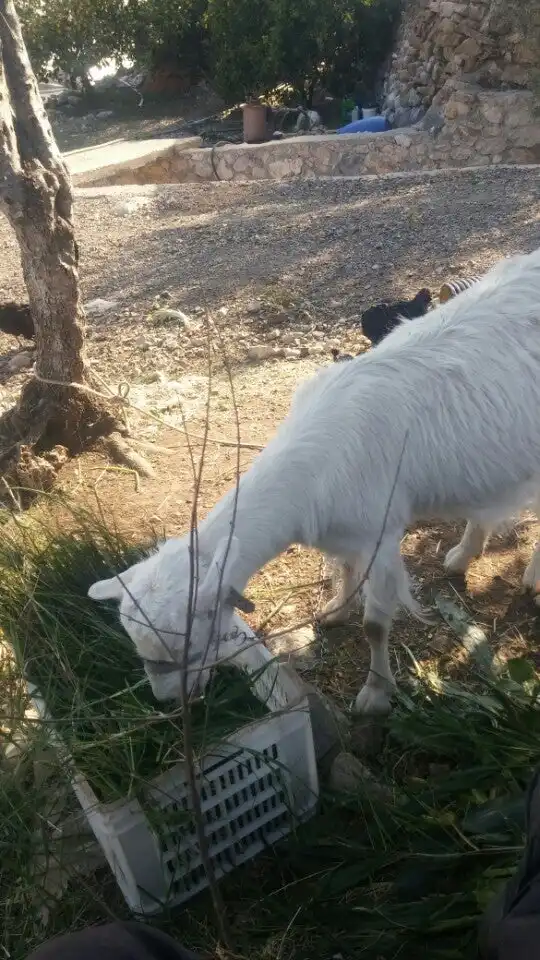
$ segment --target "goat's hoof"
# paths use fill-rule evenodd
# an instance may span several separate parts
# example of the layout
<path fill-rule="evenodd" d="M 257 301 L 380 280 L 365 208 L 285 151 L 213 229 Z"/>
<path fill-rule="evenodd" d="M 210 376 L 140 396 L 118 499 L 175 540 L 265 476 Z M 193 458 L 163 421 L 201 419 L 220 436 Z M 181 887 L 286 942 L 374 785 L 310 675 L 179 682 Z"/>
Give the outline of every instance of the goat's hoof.
<path fill-rule="evenodd" d="M 359 693 L 354 704 L 354 713 L 365 716 L 387 716 L 391 711 L 391 691 L 387 688 L 372 685 L 368 682 Z"/>
<path fill-rule="evenodd" d="M 317 615 L 317 619 L 323 626 L 340 626 L 346 624 L 348 620 L 349 611 L 338 598 L 334 598 L 319 611 Z"/>
<path fill-rule="evenodd" d="M 468 568 L 470 561 L 470 557 L 462 550 L 461 545 L 458 544 L 447 552 L 444 562 L 444 567 L 447 573 L 457 575 L 464 575 Z"/>

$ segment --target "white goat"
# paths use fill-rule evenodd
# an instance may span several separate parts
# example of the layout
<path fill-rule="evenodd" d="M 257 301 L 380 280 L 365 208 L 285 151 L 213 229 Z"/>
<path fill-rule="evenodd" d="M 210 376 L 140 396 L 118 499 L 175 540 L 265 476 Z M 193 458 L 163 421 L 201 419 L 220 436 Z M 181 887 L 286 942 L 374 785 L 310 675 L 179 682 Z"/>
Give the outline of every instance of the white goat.
<path fill-rule="evenodd" d="M 354 593 L 371 562 L 365 593 L 364 632 L 372 650 L 369 676 L 355 703 L 359 713 L 387 713 L 394 684 L 388 653 L 388 633 L 399 603 L 419 615 L 399 548 L 405 529 L 416 520 L 434 518 L 469 518 L 463 539 L 445 558 L 448 571 L 464 571 L 471 559 L 482 552 L 491 529 L 529 504 L 538 505 L 540 483 L 540 251 L 501 262 L 478 284 L 425 317 L 399 327 L 373 351 L 344 364 L 332 364 L 298 389 L 284 424 L 240 481 L 234 531 L 235 491 L 229 492 L 198 527 L 197 604 L 190 632 L 190 660 L 206 662 L 212 619 L 219 610 L 219 637 L 224 641 L 237 619 L 233 606 L 245 609 L 244 590 L 251 576 L 294 542 L 317 548 L 340 563 L 343 574 L 342 589 L 322 613 L 330 621 L 338 621 L 355 602 Z M 191 562 L 188 537 L 166 541 L 154 556 L 130 568 L 120 577 L 97 583 L 89 590 L 92 598 L 119 600 L 121 619 L 145 664 L 155 696 L 162 700 L 179 694 L 179 664 L 186 634 Z M 526 585 L 533 588 L 540 579 L 540 544 L 523 578 Z"/>

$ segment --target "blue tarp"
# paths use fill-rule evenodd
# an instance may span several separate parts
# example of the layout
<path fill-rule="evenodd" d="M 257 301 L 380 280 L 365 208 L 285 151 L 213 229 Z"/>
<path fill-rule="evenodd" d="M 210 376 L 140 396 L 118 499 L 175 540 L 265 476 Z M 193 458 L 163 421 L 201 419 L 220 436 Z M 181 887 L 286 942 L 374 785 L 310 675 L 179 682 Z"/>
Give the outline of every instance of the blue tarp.
<path fill-rule="evenodd" d="M 383 132 L 390 129 L 390 125 L 388 121 L 385 117 L 379 115 L 377 116 L 358 120 L 344 126 L 337 130 L 337 134 L 343 134 L 365 132 Z"/>

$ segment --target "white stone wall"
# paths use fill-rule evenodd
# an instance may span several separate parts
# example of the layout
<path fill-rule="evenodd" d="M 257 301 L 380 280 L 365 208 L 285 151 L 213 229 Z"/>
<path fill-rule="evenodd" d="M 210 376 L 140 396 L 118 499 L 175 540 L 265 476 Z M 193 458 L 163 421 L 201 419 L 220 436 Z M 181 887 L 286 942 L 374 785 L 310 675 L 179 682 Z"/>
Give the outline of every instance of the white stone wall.
<path fill-rule="evenodd" d="M 422 125 L 377 134 L 325 135 L 297 137 L 256 145 L 232 145 L 210 149 L 185 149 L 182 141 L 159 156 L 153 155 L 146 164 L 124 164 L 121 169 L 105 171 L 99 178 L 75 178 L 78 185 L 94 185 L 140 183 L 194 182 L 266 179 L 310 178 L 326 176 L 350 176 L 466 166 L 484 166 L 501 163 L 540 163 L 540 121 L 537 116 L 535 95 L 528 91 L 507 91 L 489 92 L 478 86 L 451 78 L 439 92 Z"/>

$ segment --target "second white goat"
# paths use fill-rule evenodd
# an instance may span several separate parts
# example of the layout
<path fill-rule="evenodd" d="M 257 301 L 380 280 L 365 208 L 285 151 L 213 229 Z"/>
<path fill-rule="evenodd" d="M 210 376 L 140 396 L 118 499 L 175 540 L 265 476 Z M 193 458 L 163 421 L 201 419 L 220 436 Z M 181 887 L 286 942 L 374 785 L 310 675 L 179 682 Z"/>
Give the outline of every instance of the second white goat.
<path fill-rule="evenodd" d="M 387 713 L 394 684 L 388 651 L 388 635 L 399 604 L 419 615 L 422 611 L 413 597 L 399 546 L 406 528 L 417 520 L 436 517 L 469 519 L 462 541 L 446 557 L 447 570 L 464 571 L 471 559 L 482 552 L 491 529 L 540 497 L 540 251 L 501 262 L 477 285 L 425 317 L 402 325 L 374 350 L 345 364 L 332 364 L 298 389 L 286 420 L 240 481 L 237 502 L 234 490 L 226 494 L 197 529 L 198 561 L 191 556 L 189 536 L 166 541 L 153 556 L 112 579 L 96 583 L 89 592 L 92 598 L 119 600 L 120 617 L 143 661 L 157 699 L 179 696 L 183 646 L 190 634 L 189 663 L 207 663 L 220 658 L 209 637 L 217 615 L 217 635 L 224 642 L 238 620 L 233 608 L 247 609 L 242 595 L 252 575 L 295 542 L 317 548 L 340 563 L 343 574 L 341 589 L 321 614 L 329 621 L 341 620 L 357 599 L 358 586 L 369 567 L 365 593 L 364 632 L 372 650 L 369 678 L 355 701 L 359 713 Z M 540 550 L 538 546 L 523 579 L 533 589 L 540 580 Z M 195 572 L 196 605 L 190 624 L 188 611 L 191 575 Z M 195 670 L 187 689 L 205 685 Z"/>

